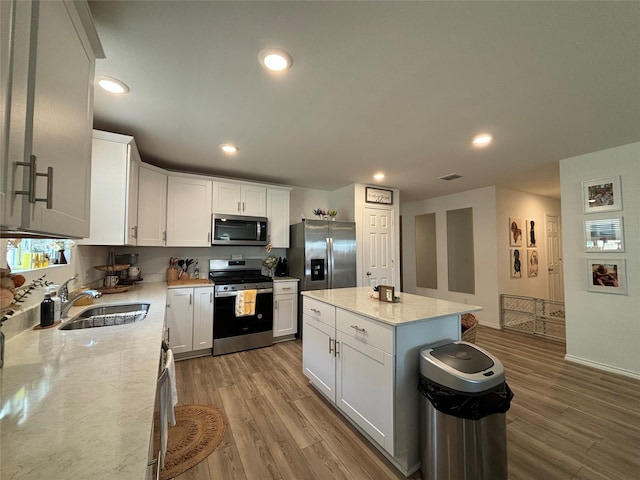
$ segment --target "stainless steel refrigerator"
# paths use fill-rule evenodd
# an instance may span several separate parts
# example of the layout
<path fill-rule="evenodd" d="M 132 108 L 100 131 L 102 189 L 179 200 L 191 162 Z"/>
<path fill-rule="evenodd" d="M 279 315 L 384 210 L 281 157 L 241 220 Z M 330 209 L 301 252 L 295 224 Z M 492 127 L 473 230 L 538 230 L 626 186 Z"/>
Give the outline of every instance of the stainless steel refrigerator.
<path fill-rule="evenodd" d="M 289 265 L 289 275 L 300 279 L 300 291 L 353 287 L 357 286 L 356 271 L 356 231 L 354 222 L 347 222 L 316 220 L 304 220 L 300 223 L 291 225 L 290 236 L 290 247 L 287 251 L 287 261 Z M 298 337 L 302 338 L 302 297 L 298 302 Z"/>
<path fill-rule="evenodd" d="M 315 220 L 305 220 L 291 226 L 290 247 L 287 253 L 287 259 L 290 275 L 300 279 L 300 291 L 350 287 L 356 286 L 356 253 L 355 222 L 349 222 Z"/>

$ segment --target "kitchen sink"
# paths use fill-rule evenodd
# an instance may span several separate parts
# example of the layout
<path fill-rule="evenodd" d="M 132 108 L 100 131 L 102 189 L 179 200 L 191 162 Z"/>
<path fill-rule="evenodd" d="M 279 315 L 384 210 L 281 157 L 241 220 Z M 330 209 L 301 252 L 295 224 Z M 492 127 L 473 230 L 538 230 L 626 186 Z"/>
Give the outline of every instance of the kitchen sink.
<path fill-rule="evenodd" d="M 146 316 L 150 306 L 150 303 L 131 303 L 129 304 L 117 304 L 97 306 L 83 311 L 61 325 L 58 329 L 69 330 L 121 325 L 134 323 L 143 320 Z"/>

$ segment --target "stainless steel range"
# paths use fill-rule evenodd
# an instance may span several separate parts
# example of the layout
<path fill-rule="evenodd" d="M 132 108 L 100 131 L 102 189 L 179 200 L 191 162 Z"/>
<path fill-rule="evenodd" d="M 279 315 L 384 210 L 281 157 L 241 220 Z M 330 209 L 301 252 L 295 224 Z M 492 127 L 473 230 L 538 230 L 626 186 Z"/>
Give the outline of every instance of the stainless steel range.
<path fill-rule="evenodd" d="M 261 274 L 262 259 L 231 260 L 221 259 L 211 259 L 209 267 L 209 279 L 214 282 L 214 323 L 213 334 L 214 338 L 213 355 L 219 355 L 271 345 L 273 341 L 273 282 L 271 278 Z M 255 303 L 252 302 L 255 294 Z"/>

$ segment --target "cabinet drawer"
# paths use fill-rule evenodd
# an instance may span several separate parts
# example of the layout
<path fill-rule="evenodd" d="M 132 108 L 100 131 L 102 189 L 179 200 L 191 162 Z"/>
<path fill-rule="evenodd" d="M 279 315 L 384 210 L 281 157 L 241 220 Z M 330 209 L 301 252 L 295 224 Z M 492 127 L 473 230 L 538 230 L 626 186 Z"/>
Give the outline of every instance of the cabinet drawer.
<path fill-rule="evenodd" d="M 293 294 L 297 293 L 297 282 L 293 281 L 274 281 L 273 286 L 273 291 L 274 295 L 289 294 Z"/>
<path fill-rule="evenodd" d="M 362 316 L 338 308 L 336 311 L 336 329 L 348 335 L 361 342 L 375 347 L 390 354 L 394 354 L 393 343 L 393 327 Z"/>
<path fill-rule="evenodd" d="M 303 299 L 303 313 L 314 319 L 332 327 L 335 327 L 336 316 L 336 308 L 333 306 L 304 296 Z"/>

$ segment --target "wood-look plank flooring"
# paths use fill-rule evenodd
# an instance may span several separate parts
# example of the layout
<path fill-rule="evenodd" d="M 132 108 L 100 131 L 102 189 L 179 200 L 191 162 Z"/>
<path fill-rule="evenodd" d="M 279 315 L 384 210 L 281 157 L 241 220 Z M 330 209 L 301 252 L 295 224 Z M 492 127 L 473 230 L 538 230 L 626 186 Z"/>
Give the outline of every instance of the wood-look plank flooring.
<path fill-rule="evenodd" d="M 203 462 L 179 476 L 177 480 L 252 480 L 405 479 L 383 456 L 310 386 L 301 371 L 301 341 L 289 341 L 266 348 L 215 357 L 204 357 L 178 362 L 176 367 L 179 401 L 184 404 L 211 404 L 224 412 L 228 425 L 222 444 Z M 640 480 L 640 381 L 567 362 L 563 359 L 565 345 L 516 333 L 479 327 L 476 343 L 498 357 L 505 365 L 507 381 L 515 395 L 507 420 L 509 478 L 513 480 Z M 411 479 L 421 479 L 419 471 Z"/>

